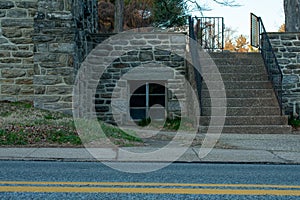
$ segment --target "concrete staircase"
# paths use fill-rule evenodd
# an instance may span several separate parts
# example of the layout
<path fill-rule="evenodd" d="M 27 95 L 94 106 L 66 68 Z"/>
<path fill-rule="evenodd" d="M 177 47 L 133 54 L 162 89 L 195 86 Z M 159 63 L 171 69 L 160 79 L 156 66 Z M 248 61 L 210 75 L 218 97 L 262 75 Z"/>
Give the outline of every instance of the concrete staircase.
<path fill-rule="evenodd" d="M 227 99 L 227 112 L 225 122 L 222 133 L 256 134 L 286 134 L 291 132 L 291 128 L 288 124 L 288 117 L 280 115 L 280 108 L 271 83 L 268 79 L 268 77 L 261 54 L 257 53 L 211 53 L 210 56 L 212 57 L 220 72 L 225 86 Z M 202 89 L 202 96 L 201 94 L 203 108 L 202 109 L 203 116 L 200 117 L 200 132 L 206 134 L 210 120 L 218 120 L 218 113 L 211 117 L 211 101 L 209 92 L 205 83 L 204 82 Z M 216 97 L 221 91 L 215 88 L 210 91 Z M 216 110 L 224 110 L 224 105 L 216 105 Z"/>

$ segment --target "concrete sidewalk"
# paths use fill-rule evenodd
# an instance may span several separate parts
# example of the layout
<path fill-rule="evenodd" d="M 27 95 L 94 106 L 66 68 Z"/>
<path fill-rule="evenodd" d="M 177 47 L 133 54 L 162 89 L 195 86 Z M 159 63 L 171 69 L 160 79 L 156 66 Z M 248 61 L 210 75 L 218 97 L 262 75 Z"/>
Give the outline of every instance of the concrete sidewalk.
<path fill-rule="evenodd" d="M 148 146 L 139 147 L 107 148 L 91 148 L 87 149 L 83 148 L 1 148 L 0 153 L 0 160 L 47 160 L 78 161 L 98 161 L 143 162 L 173 162 L 175 157 L 177 162 L 211 162 L 234 163 L 266 163 L 289 164 L 300 164 L 300 135 L 294 134 L 281 135 L 277 134 L 268 135 L 242 134 L 222 134 L 218 141 L 218 145 L 210 151 L 209 149 L 200 149 L 200 146 L 190 147 L 164 147 L 164 151 L 160 151 L 162 147 Z M 208 155 L 204 157 L 198 152 L 204 153 L 202 152 L 208 151 Z M 181 155 L 184 151 L 185 153 Z"/>

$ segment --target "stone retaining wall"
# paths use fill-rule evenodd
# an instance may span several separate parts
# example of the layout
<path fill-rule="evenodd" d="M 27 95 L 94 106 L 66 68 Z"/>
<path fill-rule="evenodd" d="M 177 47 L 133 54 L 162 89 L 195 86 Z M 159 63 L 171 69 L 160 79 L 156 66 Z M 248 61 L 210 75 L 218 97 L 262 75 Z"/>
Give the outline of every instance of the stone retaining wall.
<path fill-rule="evenodd" d="M 292 114 L 294 107 L 298 109 L 297 110 L 298 114 L 300 110 L 300 33 L 268 33 L 271 43 L 279 64 L 282 70 L 284 76 L 283 79 L 283 108 L 286 114 Z"/>
<path fill-rule="evenodd" d="M 92 51 L 85 62 L 88 67 L 85 71 L 93 73 L 85 76 L 91 77 L 86 80 L 81 80 L 82 82 L 87 81 L 82 85 L 87 87 L 81 91 L 87 91 L 92 90 L 91 85 L 98 82 L 94 100 L 88 96 L 84 98 L 84 92 L 80 93 L 82 99 L 89 99 L 85 102 L 95 103 L 95 108 L 97 115 L 101 120 L 113 123 L 130 123 L 129 114 L 129 103 L 130 99 L 129 92 L 129 81 L 164 81 L 168 89 L 166 109 L 170 118 L 187 114 L 186 103 L 186 86 L 184 83 L 186 72 L 186 62 L 184 58 L 186 57 L 186 38 L 184 34 L 168 33 L 127 33 L 129 34 L 116 35 L 94 34 L 90 36 L 90 40 L 89 47 L 94 47 L 109 36 L 113 37 L 105 41 L 105 45 L 103 44 L 104 49 L 98 47 Z M 109 62 L 104 59 L 111 59 L 111 63 L 108 67 L 103 64 Z M 99 79 L 97 73 L 104 72 Z M 185 105 L 178 105 L 179 99 Z M 94 109 L 82 112 L 92 113 Z M 170 50 L 163 50 L 165 48 Z"/>
<path fill-rule="evenodd" d="M 35 107 L 45 109 L 72 113 L 72 96 L 74 81 L 81 64 L 93 48 L 112 35 L 97 34 L 98 26 L 97 0 L 0 0 L 0 101 L 6 100 L 11 101 L 33 101 Z M 184 57 L 185 52 L 181 52 L 181 57 L 173 53 L 155 48 L 160 46 L 180 45 L 185 49 L 185 39 L 182 35 L 162 34 L 153 36 L 147 34 L 143 37 L 137 35 L 129 44 L 134 46 L 149 44 L 150 48 L 139 49 L 131 52 L 114 61 L 110 70 L 103 79 L 106 85 L 100 85 L 95 96 L 97 113 L 103 120 L 112 121 L 112 111 L 110 103 L 113 89 L 118 79 L 131 69 L 138 66 L 153 62 L 159 63 L 170 67 L 177 71 L 171 78 L 182 76 L 183 79 L 186 72 Z M 170 80 L 167 87 L 173 87 L 175 94 L 183 93 L 185 89 L 178 84 L 177 80 Z M 169 95 L 168 109 L 175 113 L 180 112 L 180 108 L 176 107 L 173 96 Z M 116 120 L 123 120 L 125 113 L 119 113 Z M 120 44 L 118 48 L 126 48 L 128 44 Z M 153 74 L 148 74 L 150 80 Z M 186 99 L 181 94 L 180 99 Z M 159 68 L 157 72 L 164 68 Z M 126 83 L 123 88 L 127 88 Z M 160 75 L 165 73 L 161 71 Z"/>
<path fill-rule="evenodd" d="M 33 82 L 34 68 L 34 47 L 32 37 L 34 30 L 34 17 L 36 13 L 38 5 L 36 0 L 26 0 L 28 1 L 18 0 L 13 1 L 7 0 L 1 0 L 0 3 L 0 100 L 17 101 L 32 101 L 34 92 Z"/>

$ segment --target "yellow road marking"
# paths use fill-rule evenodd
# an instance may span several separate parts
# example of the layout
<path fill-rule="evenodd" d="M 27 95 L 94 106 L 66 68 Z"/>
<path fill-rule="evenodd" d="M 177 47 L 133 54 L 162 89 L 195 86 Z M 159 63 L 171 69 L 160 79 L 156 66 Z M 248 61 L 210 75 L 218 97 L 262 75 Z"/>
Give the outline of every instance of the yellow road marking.
<path fill-rule="evenodd" d="M 128 193 L 151 194 L 186 194 L 201 195 L 199 194 L 206 195 L 261 195 L 282 196 L 300 196 L 300 191 L 296 190 L 241 190 L 211 189 L 197 189 L 175 188 L 114 188 L 80 187 L 49 187 L 27 186 L 0 186 L 0 192 L 32 192 L 67 193 Z"/>
<path fill-rule="evenodd" d="M 8 184 L 25 185 L 78 185 L 105 186 L 155 186 L 184 187 L 229 187 L 250 188 L 268 188 L 289 189 L 300 189 L 300 185 L 279 185 L 257 184 L 201 184 L 179 183 L 162 183 L 140 182 L 41 182 L 35 181 L 37 182 L 29 181 L 0 181 L 0 185 Z"/>
<path fill-rule="evenodd" d="M 40 192 L 59 193 L 63 192 L 68 193 L 74 192 L 75 193 L 124 193 L 157 194 L 192 194 L 197 195 L 201 194 L 212 195 L 261 195 L 284 196 L 300 196 L 300 186 L 294 185 L 290 185 L 244 184 L 200 184 L 178 183 L 167 183 L 133 182 L 45 182 L 23 181 L 0 181 L 0 192 Z M 130 186 L 142 186 L 138 188 L 134 188 Z M 124 186 L 122 187 L 110 187 L 112 186 Z M 166 188 L 157 188 L 159 187 L 168 187 Z M 197 188 L 190 188 L 192 187 L 199 187 Z M 171 187 L 177 187 L 175 188 L 169 188 Z M 234 186 L 237 189 L 233 189 Z M 230 188 L 232 189 L 225 189 Z"/>

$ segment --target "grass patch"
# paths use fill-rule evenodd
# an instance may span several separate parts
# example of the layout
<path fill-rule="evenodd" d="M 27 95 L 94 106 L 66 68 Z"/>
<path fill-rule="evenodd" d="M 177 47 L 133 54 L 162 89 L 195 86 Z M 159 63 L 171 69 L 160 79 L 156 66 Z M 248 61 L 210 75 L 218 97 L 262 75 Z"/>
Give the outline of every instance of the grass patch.
<path fill-rule="evenodd" d="M 162 127 L 161 124 L 159 121 L 151 121 L 151 119 L 149 118 L 141 120 L 138 123 L 139 126 L 144 127 L 149 126 L 155 128 L 160 128 L 167 131 L 176 131 L 180 129 L 183 130 L 190 131 L 188 130 L 193 130 L 193 123 L 191 119 L 177 117 L 173 119 L 167 118 Z"/>
<path fill-rule="evenodd" d="M 0 145 L 5 146 L 29 146 L 52 147 L 56 146 L 59 147 L 82 147 L 82 141 L 77 132 L 74 121 L 72 116 L 61 113 L 42 110 L 34 108 L 32 104 L 19 102 L 14 103 L 8 102 L 0 102 Z M 136 142 L 143 142 L 132 133 L 129 134 L 116 127 L 102 123 L 101 126 L 107 137 L 113 141 L 117 146 L 129 146 Z"/>
<path fill-rule="evenodd" d="M 295 129 L 298 129 L 300 126 L 300 119 L 292 117 L 290 117 L 288 123 L 290 125 Z"/>
<path fill-rule="evenodd" d="M 127 140 L 133 142 L 143 142 L 140 138 L 136 136 L 136 135 L 133 131 L 129 133 L 128 133 L 117 127 L 100 122 L 101 126 L 101 127 L 103 131 L 107 137 L 112 137 L 118 139 L 122 139 Z"/>

